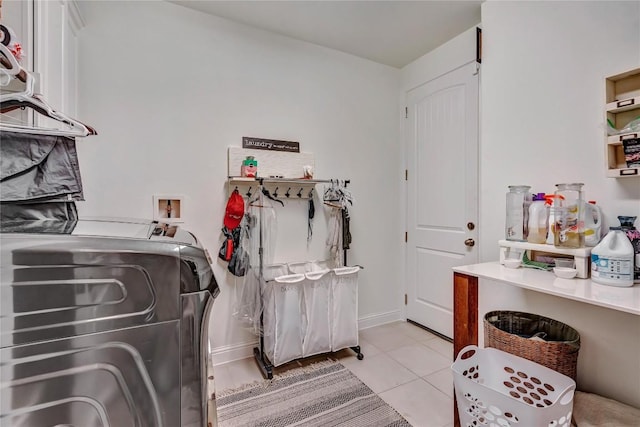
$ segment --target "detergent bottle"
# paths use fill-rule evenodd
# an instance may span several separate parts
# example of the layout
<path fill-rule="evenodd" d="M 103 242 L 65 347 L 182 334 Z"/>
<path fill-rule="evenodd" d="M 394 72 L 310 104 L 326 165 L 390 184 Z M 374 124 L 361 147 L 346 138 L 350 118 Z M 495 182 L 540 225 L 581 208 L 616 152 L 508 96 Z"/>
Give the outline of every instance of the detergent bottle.
<path fill-rule="evenodd" d="M 530 243 L 534 243 L 541 244 L 545 243 L 547 235 L 547 228 L 549 211 L 544 193 L 538 193 L 533 196 L 533 200 L 529 207 L 528 232 L 527 241 Z"/>
<path fill-rule="evenodd" d="M 618 216 L 622 229 L 625 233 L 630 241 L 634 249 L 635 254 L 634 257 L 634 283 L 640 283 L 640 230 L 637 230 L 634 224 L 637 216 Z"/>
<path fill-rule="evenodd" d="M 633 286 L 634 262 L 634 249 L 630 241 L 621 227 L 610 227 L 610 231 L 602 240 L 598 245 L 591 250 L 591 281 L 606 285 L 622 287 L 628 287 Z"/>
<path fill-rule="evenodd" d="M 584 222 L 585 246 L 592 247 L 596 246 L 599 242 L 601 238 L 601 230 L 603 218 L 601 208 L 597 206 L 595 201 L 591 200 L 588 203 L 584 204 L 585 209 Z"/>

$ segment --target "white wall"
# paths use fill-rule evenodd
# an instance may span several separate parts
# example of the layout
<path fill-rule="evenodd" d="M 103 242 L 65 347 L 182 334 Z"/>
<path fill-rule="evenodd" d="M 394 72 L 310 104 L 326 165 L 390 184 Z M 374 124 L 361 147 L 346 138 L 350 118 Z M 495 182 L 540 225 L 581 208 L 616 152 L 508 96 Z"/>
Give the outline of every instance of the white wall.
<path fill-rule="evenodd" d="M 100 134 L 78 143 L 86 200 L 80 204 L 81 216 L 107 216 L 152 217 L 152 195 L 165 193 L 186 195 L 184 227 L 195 233 L 214 257 L 218 252 L 226 198 L 227 146 L 241 146 L 242 135 L 300 141 L 302 151 L 316 154 L 316 178 L 350 178 L 355 204 L 351 210 L 353 242 L 348 263 L 361 264 L 359 314 L 364 325 L 399 318 L 402 287 L 396 276 L 400 268 L 401 229 L 397 183 L 401 176 L 398 125 L 399 70 L 341 53 L 243 26 L 164 2 L 80 2 L 87 25 L 80 34 L 79 101 L 78 117 L 96 128 Z M 239 328 L 231 317 L 233 302 L 233 278 L 225 271 L 227 265 L 215 259 L 214 270 L 222 291 L 214 306 L 212 325 L 212 346 L 219 362 L 227 358 L 248 356 L 254 337 Z M 295 261 L 323 257 L 326 221 L 321 215 L 316 220 L 312 247 L 306 252 L 306 203 L 290 203 L 286 209 L 279 209 L 279 259 Z M 318 202 L 315 210 L 323 211 Z"/>
<path fill-rule="evenodd" d="M 603 209 L 608 224 L 617 225 L 616 215 L 640 215 L 640 179 L 609 179 L 605 177 L 604 142 L 604 77 L 640 66 L 640 2 L 507 2 L 489 1 L 482 4 L 483 42 L 483 61 L 481 73 L 480 222 L 480 248 L 482 261 L 498 260 L 497 240 L 503 237 L 505 193 L 509 184 L 529 184 L 534 192 L 552 192 L 558 182 L 583 182 L 587 199 L 595 199 Z M 581 333 L 582 343 L 579 360 L 578 387 L 640 407 L 640 317 L 528 292 L 481 280 L 479 317 L 493 309 L 523 310 L 549 316 L 573 326 Z"/>
<path fill-rule="evenodd" d="M 476 59 L 476 25 L 435 49 L 402 68 L 401 72 L 402 74 L 403 105 L 404 105 L 405 93 L 450 71 Z"/>
<path fill-rule="evenodd" d="M 150 217 L 152 193 L 183 193 L 189 197 L 186 227 L 196 233 L 213 254 L 217 251 L 226 195 L 224 190 L 226 146 L 239 144 L 243 135 L 300 140 L 303 150 L 316 153 L 318 177 L 351 177 L 355 196 L 352 262 L 365 265 L 361 280 L 360 316 L 366 320 L 384 319 L 384 313 L 397 314 L 403 288 L 398 283 L 404 212 L 399 195 L 401 173 L 398 98 L 427 72 L 439 76 L 440 62 L 423 57 L 401 72 L 347 55 L 251 29 L 161 2 L 82 2 L 87 25 L 80 36 L 79 117 L 98 128 L 100 135 L 80 143 L 81 163 L 88 201 L 81 205 L 81 214 Z M 480 257 L 485 261 L 497 259 L 497 240 L 503 237 L 504 215 L 502 211 L 507 184 L 528 183 L 537 191 L 552 191 L 557 182 L 584 181 L 586 196 L 600 203 L 610 224 L 618 214 L 640 214 L 640 185 L 638 179 L 618 180 L 604 178 L 603 116 L 604 76 L 640 65 L 640 11 L 637 2 L 489 2 L 483 4 L 484 59 L 481 73 L 480 230 Z M 579 363 L 579 386 L 640 407 L 640 320 L 632 316 L 482 281 L 480 295 L 480 315 L 492 309 L 522 309 L 556 318 L 579 329 L 583 342 Z M 223 292 L 215 307 L 213 344 L 219 351 L 242 348 L 251 338 L 231 322 L 232 285 L 221 263 L 214 264 Z M 303 237 L 291 237 L 283 249 L 294 255 Z M 298 214 L 283 213 L 285 220 L 305 221 L 301 206 Z M 457 54 L 442 50 L 440 58 L 455 58 Z"/>

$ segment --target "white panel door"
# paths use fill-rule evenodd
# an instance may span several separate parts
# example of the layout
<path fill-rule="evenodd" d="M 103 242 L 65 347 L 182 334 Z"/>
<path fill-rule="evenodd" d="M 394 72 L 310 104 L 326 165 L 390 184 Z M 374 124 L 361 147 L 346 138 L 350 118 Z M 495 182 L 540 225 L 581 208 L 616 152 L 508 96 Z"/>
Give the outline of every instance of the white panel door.
<path fill-rule="evenodd" d="M 453 303 L 452 266 L 477 263 L 477 248 L 474 243 L 477 237 L 478 151 L 478 75 L 476 63 L 470 63 L 433 80 L 407 93 L 407 109 L 406 131 L 408 146 L 408 195 L 407 288 L 407 318 L 451 338 L 453 334 Z"/>

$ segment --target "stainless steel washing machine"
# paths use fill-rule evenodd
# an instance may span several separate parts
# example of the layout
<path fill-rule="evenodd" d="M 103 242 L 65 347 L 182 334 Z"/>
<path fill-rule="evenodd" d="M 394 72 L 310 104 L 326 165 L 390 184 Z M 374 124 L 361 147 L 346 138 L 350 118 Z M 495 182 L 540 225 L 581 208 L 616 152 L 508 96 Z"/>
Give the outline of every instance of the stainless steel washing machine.
<path fill-rule="evenodd" d="M 193 235 L 175 226 L 146 221 L 79 220 L 73 221 L 41 220 L 2 223 L 0 240 L 0 427 L 91 427 L 95 426 L 134 427 L 201 427 L 207 424 L 207 327 L 213 302 L 219 291 L 206 252 Z"/>

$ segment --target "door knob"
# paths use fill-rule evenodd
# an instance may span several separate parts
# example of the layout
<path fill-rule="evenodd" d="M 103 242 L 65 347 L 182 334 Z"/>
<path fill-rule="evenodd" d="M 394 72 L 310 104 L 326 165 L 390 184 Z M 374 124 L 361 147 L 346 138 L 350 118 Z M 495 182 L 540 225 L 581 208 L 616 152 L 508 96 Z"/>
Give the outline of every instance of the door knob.
<path fill-rule="evenodd" d="M 474 239 L 469 238 L 464 241 L 464 244 L 468 247 L 472 247 L 476 244 L 475 243 Z"/>

